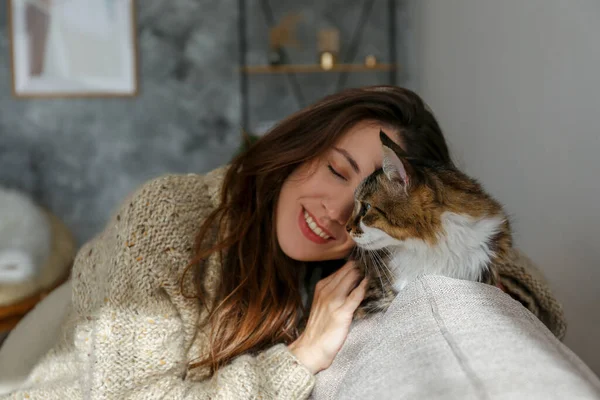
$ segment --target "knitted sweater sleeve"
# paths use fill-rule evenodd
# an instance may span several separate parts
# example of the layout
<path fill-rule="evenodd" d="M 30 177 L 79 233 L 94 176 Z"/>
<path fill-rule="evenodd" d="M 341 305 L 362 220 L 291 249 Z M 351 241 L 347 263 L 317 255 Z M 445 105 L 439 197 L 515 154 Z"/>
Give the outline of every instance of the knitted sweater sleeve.
<path fill-rule="evenodd" d="M 73 274 L 73 311 L 77 316 L 72 335 L 68 335 L 74 356 L 70 358 L 60 355 L 42 362 L 34 372 L 25 389 L 12 394 L 13 398 L 72 399 L 301 399 L 308 398 L 314 385 L 314 377 L 282 343 L 256 355 L 244 355 L 237 358 L 211 378 L 199 381 L 186 379 L 188 362 L 195 354 L 201 311 L 198 300 L 181 294 L 181 277 L 190 257 L 194 234 L 206 213 L 209 201 L 205 185 L 198 177 L 172 176 L 154 180 L 144 185 L 129 198 L 112 218 L 104 231 L 94 240 L 82 247 L 76 258 Z M 65 373 L 64 368 L 73 368 L 72 374 Z M 58 376 L 52 371 L 62 370 Z"/>

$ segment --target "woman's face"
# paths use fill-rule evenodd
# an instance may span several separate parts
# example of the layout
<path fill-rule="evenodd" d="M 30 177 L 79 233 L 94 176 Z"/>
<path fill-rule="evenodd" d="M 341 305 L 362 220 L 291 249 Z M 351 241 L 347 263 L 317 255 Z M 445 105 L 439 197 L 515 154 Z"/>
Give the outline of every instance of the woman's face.
<path fill-rule="evenodd" d="M 398 136 L 386 129 L 376 122 L 363 122 L 356 125 L 341 138 L 336 145 L 321 157 L 299 167 L 287 178 L 282 187 L 278 201 L 276 212 L 276 231 L 279 244 L 286 255 L 298 261 L 319 261 L 346 258 L 354 244 L 345 228 L 354 206 L 354 191 L 361 181 L 382 165 L 383 154 L 379 134 L 381 128 L 397 142 Z"/>

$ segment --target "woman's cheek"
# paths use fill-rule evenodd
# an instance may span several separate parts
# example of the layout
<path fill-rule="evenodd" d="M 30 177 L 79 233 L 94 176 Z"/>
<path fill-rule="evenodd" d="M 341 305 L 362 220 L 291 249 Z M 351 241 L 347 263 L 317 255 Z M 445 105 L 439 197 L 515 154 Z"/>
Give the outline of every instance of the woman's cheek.
<path fill-rule="evenodd" d="M 354 242 L 348 233 L 345 233 L 345 240 L 342 246 L 341 245 L 342 250 L 341 251 L 345 253 L 344 256 L 347 256 L 352 250 L 355 246 Z"/>

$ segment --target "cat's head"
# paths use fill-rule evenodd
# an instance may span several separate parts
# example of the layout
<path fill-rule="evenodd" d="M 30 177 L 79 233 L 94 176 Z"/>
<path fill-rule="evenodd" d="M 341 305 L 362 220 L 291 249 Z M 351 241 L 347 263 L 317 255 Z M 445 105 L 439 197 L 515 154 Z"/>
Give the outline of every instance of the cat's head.
<path fill-rule="evenodd" d="M 445 228 L 444 223 L 445 216 L 452 215 L 464 216 L 466 222 L 471 219 L 479 221 L 483 218 L 503 215 L 501 207 L 498 203 L 485 193 L 479 183 L 457 170 L 454 166 L 410 157 L 394 142 L 381 131 L 380 136 L 384 153 L 383 166 L 364 180 L 355 191 L 355 206 L 350 220 L 347 225 L 347 230 L 360 248 L 374 250 L 396 246 L 411 239 L 416 239 L 433 245 L 438 241 Z"/>

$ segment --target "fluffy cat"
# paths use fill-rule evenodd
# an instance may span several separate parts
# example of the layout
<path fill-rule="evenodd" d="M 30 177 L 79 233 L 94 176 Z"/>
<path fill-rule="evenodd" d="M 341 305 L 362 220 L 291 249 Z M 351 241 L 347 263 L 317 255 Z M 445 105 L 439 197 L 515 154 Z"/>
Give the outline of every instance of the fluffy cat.
<path fill-rule="evenodd" d="M 398 292 L 420 275 L 439 275 L 497 285 L 497 266 L 508 261 L 508 255 L 512 245 L 512 236 L 508 219 L 501 205 L 483 190 L 479 183 L 458 170 L 452 165 L 445 165 L 427 160 L 411 158 L 394 142 L 381 131 L 380 135 L 384 153 L 383 167 L 366 178 L 355 191 L 355 208 L 346 228 L 358 246 L 353 256 L 362 272 L 370 279 L 365 299 L 355 314 L 355 318 L 359 319 L 373 313 L 386 310 Z"/>

